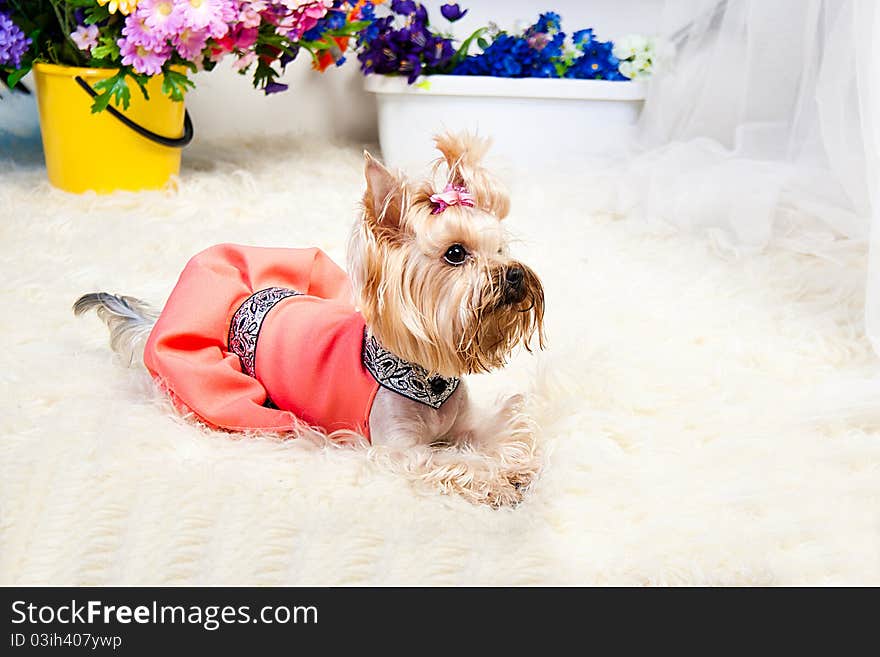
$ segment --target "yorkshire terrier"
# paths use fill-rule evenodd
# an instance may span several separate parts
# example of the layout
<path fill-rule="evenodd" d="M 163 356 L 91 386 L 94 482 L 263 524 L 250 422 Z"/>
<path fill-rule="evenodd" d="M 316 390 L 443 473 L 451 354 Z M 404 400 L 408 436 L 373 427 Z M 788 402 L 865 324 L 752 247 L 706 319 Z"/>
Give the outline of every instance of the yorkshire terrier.
<path fill-rule="evenodd" d="M 191 259 L 161 314 L 135 298 L 96 293 L 82 296 L 73 307 L 77 315 L 94 308 L 109 327 L 114 351 L 131 355 L 143 350 L 143 363 L 179 406 L 192 412 L 209 425 L 230 430 L 293 433 L 312 425 L 333 439 L 361 435 L 409 476 L 473 501 L 494 506 L 518 503 L 540 468 L 532 423 L 522 412 L 522 395 L 514 395 L 486 414 L 474 408 L 461 375 L 500 369 L 518 344 L 528 349 L 535 336 L 543 349 L 544 292 L 540 280 L 530 268 L 510 256 L 502 223 L 509 210 L 509 196 L 482 163 L 490 142 L 465 134 L 447 134 L 434 138 L 441 155 L 428 179 L 417 183 L 390 171 L 365 151 L 366 188 L 361 214 L 348 245 L 348 276 L 317 249 L 277 249 L 224 245 L 210 248 Z M 443 172 L 446 178 L 437 190 L 433 183 Z"/>

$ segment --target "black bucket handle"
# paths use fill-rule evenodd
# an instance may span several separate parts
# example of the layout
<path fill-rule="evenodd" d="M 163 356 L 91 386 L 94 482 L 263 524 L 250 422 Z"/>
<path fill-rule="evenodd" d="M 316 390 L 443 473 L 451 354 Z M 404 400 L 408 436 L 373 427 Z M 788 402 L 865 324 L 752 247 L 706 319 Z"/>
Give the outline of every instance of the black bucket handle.
<path fill-rule="evenodd" d="M 178 138 L 171 138 L 160 135 L 147 129 L 130 119 L 109 104 L 106 109 L 111 115 L 133 131 L 147 139 L 161 145 L 174 148 L 182 148 L 189 144 L 192 140 L 194 136 L 194 130 L 191 118 L 187 110 L 185 110 L 184 123 L 184 135 Z M 94 98 L 99 94 L 80 76 L 76 76 L 75 80 L 82 89 L 88 93 L 90 97 Z"/>

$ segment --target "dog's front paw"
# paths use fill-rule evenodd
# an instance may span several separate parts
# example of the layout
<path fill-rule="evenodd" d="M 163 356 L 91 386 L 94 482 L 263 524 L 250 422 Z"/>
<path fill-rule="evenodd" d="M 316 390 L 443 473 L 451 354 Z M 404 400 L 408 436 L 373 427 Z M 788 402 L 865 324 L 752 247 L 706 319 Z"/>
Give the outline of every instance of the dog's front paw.
<path fill-rule="evenodd" d="M 512 468 L 500 473 L 496 486 L 490 488 L 487 495 L 487 503 L 494 508 L 506 506 L 516 506 L 520 504 L 531 487 L 537 475 L 537 466 L 528 466 L 524 467 Z"/>
<path fill-rule="evenodd" d="M 513 471 L 505 475 L 510 485 L 517 491 L 523 495 L 531 486 L 536 476 L 535 472 L 531 470 L 521 470 L 519 471 Z"/>

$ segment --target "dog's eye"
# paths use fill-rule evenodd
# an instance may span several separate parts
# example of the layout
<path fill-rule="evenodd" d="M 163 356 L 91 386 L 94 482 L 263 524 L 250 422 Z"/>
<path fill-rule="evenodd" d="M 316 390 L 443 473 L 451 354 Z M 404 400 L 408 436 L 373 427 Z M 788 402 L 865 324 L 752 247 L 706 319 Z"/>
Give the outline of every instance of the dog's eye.
<path fill-rule="evenodd" d="M 444 259 L 449 265 L 457 266 L 464 263 L 468 254 L 467 252 L 461 244 L 455 244 L 450 246 L 444 255 Z"/>

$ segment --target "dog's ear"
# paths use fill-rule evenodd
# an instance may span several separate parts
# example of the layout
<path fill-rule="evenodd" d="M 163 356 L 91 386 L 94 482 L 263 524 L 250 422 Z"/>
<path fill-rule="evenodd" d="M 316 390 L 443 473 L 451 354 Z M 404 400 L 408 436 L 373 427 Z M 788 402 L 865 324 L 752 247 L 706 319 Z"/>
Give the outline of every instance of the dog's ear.
<path fill-rule="evenodd" d="M 478 206 L 502 219 L 508 215 L 510 203 L 508 194 L 501 183 L 481 164 L 491 145 L 491 140 L 464 132 L 460 133 L 449 132 L 435 136 L 434 141 L 437 149 L 443 154 L 438 164 L 445 162 L 448 168 L 447 181 L 452 184 L 466 187 L 475 199 Z"/>
<path fill-rule="evenodd" d="M 365 219 L 373 228 L 382 232 L 395 232 L 399 230 L 402 216 L 403 195 L 404 191 L 402 181 L 392 173 L 368 152 L 364 150 L 366 189 L 363 202 L 365 213 Z"/>

